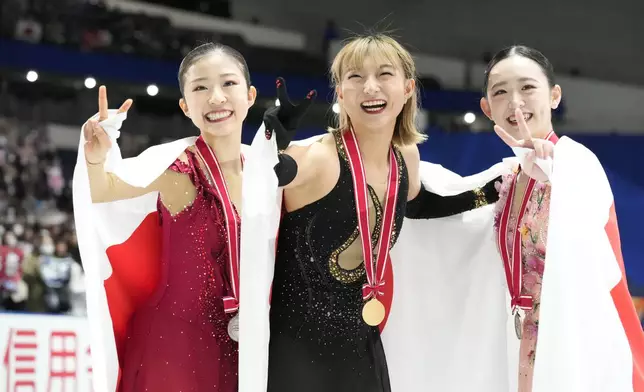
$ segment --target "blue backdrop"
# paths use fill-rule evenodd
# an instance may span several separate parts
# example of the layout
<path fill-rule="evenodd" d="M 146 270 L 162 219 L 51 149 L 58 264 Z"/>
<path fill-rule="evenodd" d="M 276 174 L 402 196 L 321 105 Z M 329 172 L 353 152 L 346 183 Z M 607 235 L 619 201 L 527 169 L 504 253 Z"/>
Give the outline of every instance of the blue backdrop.
<path fill-rule="evenodd" d="M 632 292 L 644 292 L 644 236 L 639 226 L 644 222 L 644 163 L 638 158 L 644 155 L 644 136 L 587 135 L 575 133 L 572 138 L 586 146 L 597 155 L 607 173 L 614 195 L 622 244 L 622 251 Z M 429 140 L 420 146 L 421 159 L 439 164 L 463 176 L 477 173 L 490 167 L 506 157 L 512 156 L 512 151 L 493 132 L 473 133 L 447 133 L 437 129 L 428 130 Z M 321 130 L 309 130 L 298 133 L 298 139 L 319 134 Z M 248 128 L 244 135 L 244 143 L 250 143 L 256 129 Z"/>
<path fill-rule="evenodd" d="M 640 232 L 639 225 L 644 219 L 644 163 L 638 158 L 644 154 L 644 136 L 576 135 L 574 138 L 595 152 L 604 166 L 613 187 L 627 273 L 634 289 L 644 288 L 644 266 L 640 261 L 644 255 L 644 237 Z M 120 54 L 83 53 L 55 46 L 37 45 L 7 40 L 0 40 L 0 67 L 24 70 L 33 68 L 43 72 L 81 76 L 90 74 L 100 79 L 115 80 L 140 84 L 155 83 L 177 89 L 176 77 L 179 61 L 161 61 Z M 439 130 L 429 130 L 430 140 L 420 147 L 422 159 L 438 163 L 455 172 L 464 175 L 476 173 L 511 155 L 511 151 L 492 133 L 445 133 Z M 425 109 L 461 112 L 470 111 L 479 112 L 479 93 L 470 91 L 423 91 L 422 104 Z M 312 88 L 316 88 L 322 100 L 330 100 L 332 91 L 326 78 L 322 76 L 315 78 L 284 75 L 288 81 L 290 94 L 295 97 L 304 95 Z M 253 82 L 260 91 L 267 91 L 273 96 L 275 75 L 251 72 Z M 249 126 L 244 135 L 244 142 L 251 142 L 256 129 Z M 301 137 L 322 132 L 318 129 L 300 133 Z"/>

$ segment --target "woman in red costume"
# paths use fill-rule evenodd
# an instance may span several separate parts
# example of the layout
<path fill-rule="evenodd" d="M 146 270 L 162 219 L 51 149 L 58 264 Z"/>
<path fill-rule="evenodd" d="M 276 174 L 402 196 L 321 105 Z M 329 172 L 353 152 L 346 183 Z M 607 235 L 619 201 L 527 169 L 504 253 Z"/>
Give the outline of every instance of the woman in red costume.
<path fill-rule="evenodd" d="M 238 390 L 238 341 L 239 244 L 243 161 L 241 140 L 242 124 L 256 97 L 245 60 L 236 50 L 221 44 L 205 44 L 196 48 L 185 57 L 179 69 L 179 84 L 182 95 L 179 104 L 183 112 L 200 131 L 200 136 L 152 147 L 138 157 L 129 170 L 109 169 L 120 123 L 115 126 L 113 121 L 123 118 L 133 101 L 127 100 L 116 113 L 109 113 L 105 86 L 99 89 L 99 113 L 83 127 L 84 147 L 78 154 L 84 153 L 92 205 L 125 203 L 152 195 L 157 203 L 150 215 L 152 240 L 140 240 L 145 221 L 122 243 L 116 242 L 106 245 L 111 272 L 104 285 L 118 353 L 118 390 L 123 392 L 154 391 L 208 391 L 231 392 Z M 108 391 L 117 383 L 109 362 L 109 347 L 99 354 L 93 349 L 92 355 L 106 362 Z M 134 274 L 146 280 L 154 280 L 145 294 Z M 158 240 L 156 261 L 141 249 L 152 249 Z M 130 259 L 126 262 L 115 255 L 121 246 L 130 250 L 121 252 Z M 140 181 L 132 171 L 146 171 L 147 181 Z M 81 185 L 75 191 L 75 204 L 81 205 Z M 82 180 L 78 164 L 75 182 Z M 279 163 L 274 169 L 281 180 Z M 135 305 L 125 305 L 124 296 Z M 101 382 L 95 380 L 95 386 L 102 388 Z M 96 227 L 104 220 L 89 225 Z"/>
<path fill-rule="evenodd" d="M 108 118 L 106 88 L 99 89 L 99 118 L 90 120 L 85 127 L 85 154 L 93 203 L 100 203 L 132 198 L 158 191 L 158 211 L 162 230 L 161 278 L 148 302 L 135 311 L 128 328 L 126 343 L 120 359 L 122 366 L 121 391 L 202 391 L 237 391 L 237 344 L 226 331 L 233 315 L 225 312 L 223 299 L 231 294 L 231 278 L 227 267 L 230 259 L 227 232 L 239 232 L 239 216 L 235 207 L 240 206 L 242 169 L 241 148 L 241 126 L 256 96 L 244 59 L 234 49 L 217 45 L 203 45 L 190 52 L 182 62 L 179 72 L 181 94 L 180 107 L 201 133 L 194 146 L 188 147 L 158 178 L 145 188 L 130 185 L 103 168 L 112 141 L 98 123 Z M 127 100 L 119 111 L 127 111 L 133 101 Z M 227 203 L 233 203 L 232 216 L 226 215 Z M 216 189 L 222 179 L 224 190 Z M 212 167 L 208 164 L 213 161 L 219 164 Z"/>

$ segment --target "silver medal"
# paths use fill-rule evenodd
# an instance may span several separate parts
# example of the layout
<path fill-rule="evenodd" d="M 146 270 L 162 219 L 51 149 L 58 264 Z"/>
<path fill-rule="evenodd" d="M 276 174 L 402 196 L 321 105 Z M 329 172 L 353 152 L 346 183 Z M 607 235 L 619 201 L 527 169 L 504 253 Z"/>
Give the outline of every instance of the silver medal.
<path fill-rule="evenodd" d="M 515 313 L 514 318 L 514 322 L 515 332 L 518 339 L 521 340 L 522 338 L 522 318 L 518 309 Z"/>
<path fill-rule="evenodd" d="M 239 319 L 238 315 L 236 315 L 229 321 L 227 331 L 230 337 L 233 341 L 238 342 L 239 340 Z"/>

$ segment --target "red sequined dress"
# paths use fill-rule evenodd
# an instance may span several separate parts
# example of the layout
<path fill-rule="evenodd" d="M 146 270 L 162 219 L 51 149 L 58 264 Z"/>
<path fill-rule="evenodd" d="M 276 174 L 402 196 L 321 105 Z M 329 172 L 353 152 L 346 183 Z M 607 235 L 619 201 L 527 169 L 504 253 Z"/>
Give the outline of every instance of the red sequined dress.
<path fill-rule="evenodd" d="M 158 208 L 161 220 L 163 240 L 161 275 L 158 287 L 149 302 L 136 311 L 129 325 L 124 357 L 120 392 L 195 392 L 200 391 L 237 392 L 238 345 L 227 335 L 227 324 L 232 316 L 224 313 L 222 298 L 231 292 L 226 266 L 228 256 L 224 215 L 220 204 L 195 154 L 186 149 L 187 164 L 177 159 L 169 169 L 189 176 L 197 191 L 195 201 L 173 216 L 159 199 Z"/>

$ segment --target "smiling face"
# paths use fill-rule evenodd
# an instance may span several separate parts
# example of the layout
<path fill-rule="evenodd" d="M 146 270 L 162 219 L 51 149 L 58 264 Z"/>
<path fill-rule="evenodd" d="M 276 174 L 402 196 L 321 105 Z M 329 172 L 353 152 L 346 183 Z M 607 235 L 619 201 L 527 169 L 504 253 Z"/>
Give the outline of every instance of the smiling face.
<path fill-rule="evenodd" d="M 559 105 L 561 98 L 561 88 L 557 85 L 551 86 L 547 76 L 541 66 L 533 60 L 520 55 L 514 54 L 496 63 L 489 72 L 486 95 L 481 101 L 481 107 L 486 116 L 504 129 L 515 138 L 520 138 L 519 130 L 515 112 L 518 107 L 521 111 L 534 138 L 543 138 L 552 130 L 551 111 Z"/>
<path fill-rule="evenodd" d="M 180 106 L 184 113 L 201 132 L 215 136 L 224 136 L 236 133 L 241 133 L 242 124 L 246 117 L 249 109 L 254 103 L 256 96 L 256 89 L 248 86 L 241 66 L 236 60 L 227 54 L 220 51 L 212 51 L 198 59 L 188 68 L 183 77 L 183 86 L 184 96 L 180 101 Z"/>
<path fill-rule="evenodd" d="M 345 130 L 351 126 L 360 130 L 364 129 L 369 132 L 393 132 L 392 140 L 394 144 L 402 145 L 418 143 L 424 140 L 425 136 L 416 129 L 415 122 L 417 111 L 417 98 L 415 86 L 415 65 L 411 54 L 400 44 L 390 37 L 383 35 L 372 35 L 355 38 L 346 44 L 337 54 L 331 67 L 331 72 L 336 95 L 336 101 L 340 109 L 337 117 L 338 129 Z"/>
<path fill-rule="evenodd" d="M 372 55 L 365 58 L 361 65 L 347 69 L 342 76 L 342 82 L 337 88 L 337 93 L 340 104 L 347 114 L 354 126 L 374 130 L 388 128 L 393 129 L 396 119 L 401 112 L 406 101 L 408 94 L 412 88 L 413 80 L 406 79 L 399 62 L 392 61 L 383 56 Z"/>

